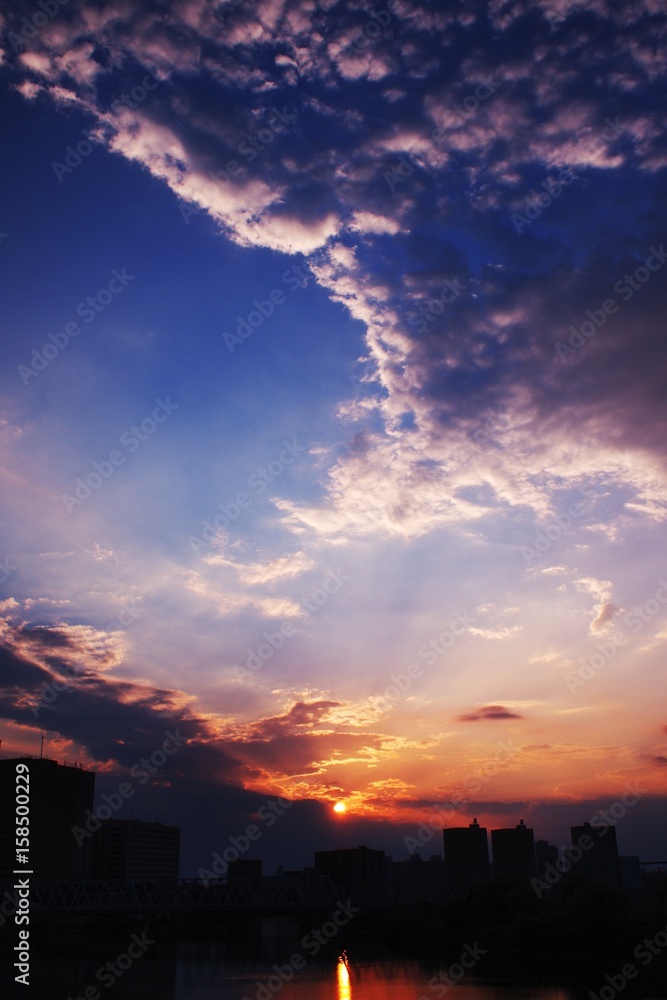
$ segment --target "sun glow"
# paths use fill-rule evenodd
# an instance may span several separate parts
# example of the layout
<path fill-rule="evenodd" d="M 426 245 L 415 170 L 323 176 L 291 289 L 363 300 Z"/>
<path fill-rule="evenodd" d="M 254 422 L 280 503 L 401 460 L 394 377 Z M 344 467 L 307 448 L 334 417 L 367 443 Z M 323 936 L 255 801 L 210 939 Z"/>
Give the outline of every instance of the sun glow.
<path fill-rule="evenodd" d="M 337 814 L 342 815 L 346 813 L 346 805 L 342 802 L 338 802 L 334 805 L 333 809 Z"/>

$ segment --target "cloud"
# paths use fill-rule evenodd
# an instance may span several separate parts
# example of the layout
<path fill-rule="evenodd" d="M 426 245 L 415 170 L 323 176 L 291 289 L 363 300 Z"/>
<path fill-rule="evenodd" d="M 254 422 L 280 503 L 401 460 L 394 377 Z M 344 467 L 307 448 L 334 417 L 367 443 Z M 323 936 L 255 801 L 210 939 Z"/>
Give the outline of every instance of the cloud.
<path fill-rule="evenodd" d="M 299 732 L 317 730 L 322 720 L 328 716 L 330 710 L 338 706 L 338 702 L 323 700 L 311 703 L 297 702 L 285 714 L 265 719 L 251 725 L 248 729 L 244 730 L 244 738 L 265 740 L 284 735 Z"/>
<path fill-rule="evenodd" d="M 24 656 L 48 669 L 90 672 L 111 670 L 121 662 L 123 654 L 123 639 L 118 633 L 109 633 L 88 626 L 60 622 L 51 626 L 23 623 L 4 631 L 3 638 L 7 645 L 20 656 Z"/>
<path fill-rule="evenodd" d="M 611 535 L 620 516 L 656 520 L 667 517 L 667 481 L 663 451 L 667 414 L 660 374 L 665 348 L 658 319 L 665 311 L 659 277 L 630 295 L 613 291 L 661 241 L 660 226 L 642 206 L 652 196 L 659 198 L 667 149 L 652 102 L 652 88 L 666 62 L 659 43 L 667 34 L 665 14 L 647 0 L 628 12 L 613 12 L 601 3 L 587 4 L 587 19 L 566 17 L 554 27 L 541 4 L 491 4 L 490 18 L 509 60 L 484 43 L 485 19 L 478 11 L 433 11 L 427 3 L 393 5 L 388 26 L 375 40 L 363 35 L 363 13 L 319 3 L 302 12 L 279 3 L 231 11 L 222 23 L 206 5 L 183 3 L 165 20 L 159 9 L 81 8 L 43 30 L 23 58 L 12 59 L 24 91 L 75 104 L 94 118 L 96 135 L 110 150 L 142 166 L 187 205 L 206 211 L 228 237 L 242 246 L 306 254 L 321 285 L 365 325 L 364 395 L 342 402 L 340 411 L 367 443 L 363 454 L 350 447 L 329 469 L 320 501 L 279 503 L 290 529 L 338 539 L 369 533 L 415 539 L 444 526 L 469 527 L 506 513 L 553 517 L 553 486 L 610 481 L 624 493 L 622 509 L 607 512 Z M 555 350 L 611 295 L 619 313 L 564 362 Z M 549 188 L 551 203 L 518 234 L 510 217 Z M 149 71 L 158 85 L 135 107 L 113 101 Z M 533 44 L 527 57 L 522 18 L 532 11 Z M 309 98 L 297 106 L 296 83 L 308 80 Z M 509 427 L 492 418 L 501 405 L 512 415 Z M 97 49 L 113 53 L 104 63 L 89 57 Z M 575 172 L 567 186 L 558 180 L 566 167 Z M 455 234 L 467 232 L 464 250 Z"/>
<path fill-rule="evenodd" d="M 457 716 L 457 721 L 464 722 L 473 722 L 491 720 L 514 719 L 520 719 L 524 717 L 501 705 L 489 705 L 483 706 L 469 713 Z"/>
<path fill-rule="evenodd" d="M 599 580 L 594 577 L 588 577 L 586 578 L 580 578 L 574 581 L 576 588 L 582 592 L 589 593 L 596 597 L 602 601 L 606 601 L 611 595 L 611 591 L 612 585 L 610 581 Z"/>
<path fill-rule="evenodd" d="M 594 606 L 594 616 L 588 630 L 591 635 L 604 631 L 622 609 L 611 602 L 612 590 L 612 585 L 610 581 L 604 581 L 591 577 L 574 580 L 575 586 L 580 592 L 592 594 L 599 602 Z"/>
<path fill-rule="evenodd" d="M 655 635 L 639 648 L 639 651 L 644 652 L 648 652 L 660 646 L 663 642 L 667 640 L 667 628 L 662 628 Z"/>
<path fill-rule="evenodd" d="M 246 610 L 255 612 L 261 616 L 269 618 L 299 618 L 305 615 L 303 607 L 288 595 L 260 595 L 250 594 L 241 589 L 224 586 L 195 570 L 183 570 L 181 574 L 183 578 L 185 588 L 214 607 L 219 615 L 224 616 L 234 615 Z M 267 582 L 259 579 L 252 580 L 256 583 Z"/>
<path fill-rule="evenodd" d="M 622 609 L 611 602 L 606 602 L 598 606 L 597 614 L 590 626 L 591 633 L 602 631 L 606 626 L 612 622 L 614 618 Z"/>
<path fill-rule="evenodd" d="M 498 640 L 515 637 L 523 631 L 523 627 L 517 625 L 510 627 L 505 627 L 493 629 L 482 629 L 471 626 L 468 631 L 471 635 L 475 635 L 488 640 Z"/>
<path fill-rule="evenodd" d="M 215 554 L 204 558 L 204 562 L 211 566 L 217 566 L 228 567 L 236 570 L 242 582 L 250 586 L 267 585 L 294 578 L 311 569 L 315 565 L 313 560 L 305 555 L 303 550 L 276 558 L 265 564 L 259 563 L 245 564 L 239 562 L 232 557 L 220 554 Z"/>

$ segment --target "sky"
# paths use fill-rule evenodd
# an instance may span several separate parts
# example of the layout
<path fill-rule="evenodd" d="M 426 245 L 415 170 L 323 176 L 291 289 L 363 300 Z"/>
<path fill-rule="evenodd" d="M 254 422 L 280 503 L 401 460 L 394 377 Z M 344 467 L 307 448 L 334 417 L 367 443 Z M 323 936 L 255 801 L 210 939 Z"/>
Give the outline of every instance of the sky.
<path fill-rule="evenodd" d="M 2 455 L 0 724 L 3 754 L 40 753 L 95 769 L 99 793 L 112 793 L 175 732 L 182 745 L 145 780 L 117 814 L 177 823 L 183 828 L 183 875 L 193 874 L 259 816 L 265 870 L 312 863 L 312 850 L 365 843 L 403 859 L 422 825 L 512 827 L 522 819 L 542 838 L 569 844 L 569 827 L 611 810 L 621 853 L 665 861 L 667 717 L 662 699 L 667 634 L 665 317 L 667 140 L 663 131 L 667 18 L 659 0 L 620 5 L 601 0 L 358 3 L 308 0 L 63 3 L 3 4 L 0 76 L 3 134 L 0 226 Z M 259 811 L 276 796 L 289 803 L 270 825 Z M 421 856 L 442 850 L 434 833 Z"/>

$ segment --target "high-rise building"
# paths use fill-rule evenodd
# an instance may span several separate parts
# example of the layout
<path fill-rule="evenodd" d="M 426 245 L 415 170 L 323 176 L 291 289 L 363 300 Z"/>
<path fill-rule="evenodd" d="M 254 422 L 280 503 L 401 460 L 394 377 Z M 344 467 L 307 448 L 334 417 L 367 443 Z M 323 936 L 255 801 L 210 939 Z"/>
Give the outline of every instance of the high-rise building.
<path fill-rule="evenodd" d="M 92 880 L 163 882 L 179 879 L 180 855 L 180 827 L 168 826 L 158 822 L 147 822 L 136 820 L 110 819 L 104 822 L 91 839 L 91 876 Z"/>
<path fill-rule="evenodd" d="M 314 857 L 315 868 L 322 874 L 330 878 L 332 882 L 337 883 L 343 882 L 350 877 L 357 878 L 368 884 L 377 882 L 386 876 L 387 868 L 387 860 L 383 851 L 361 846 L 359 847 L 315 852 Z"/>
<path fill-rule="evenodd" d="M 556 865 L 559 859 L 559 854 L 558 847 L 541 838 L 540 840 L 535 841 L 535 852 L 536 866 L 538 873 L 542 874 L 550 866 L 549 870 Z"/>
<path fill-rule="evenodd" d="M 261 884 L 262 878 L 262 862 L 260 859 L 238 858 L 229 863 L 227 875 L 227 884 L 231 887 L 253 887 Z"/>
<path fill-rule="evenodd" d="M 0 760 L 0 882 L 14 879 L 12 873 L 16 866 L 15 824 L 17 787 L 16 780 L 16 765 L 27 765 L 29 777 L 29 866 L 33 873 L 31 877 L 33 883 L 53 881 L 84 881 L 88 875 L 89 843 L 88 837 L 78 845 L 73 833 L 73 827 L 85 827 L 87 810 L 93 811 L 95 773 L 76 765 L 59 764 L 56 760 L 45 758 L 23 757 Z"/>
<path fill-rule="evenodd" d="M 484 871 L 488 869 L 489 863 L 487 829 L 479 826 L 476 817 L 468 827 L 460 828 L 447 828 L 443 830 L 444 854 L 444 863 L 448 871 Z"/>
<path fill-rule="evenodd" d="M 525 826 L 523 820 L 513 828 L 499 829 L 491 831 L 493 866 L 496 873 L 527 875 L 534 873 L 536 867 L 534 837 L 533 830 Z"/>
<path fill-rule="evenodd" d="M 575 863 L 574 870 L 594 880 L 620 887 L 621 882 L 619 860 L 615 826 L 593 826 L 586 821 L 583 825 L 571 827 L 572 851 L 571 857 Z M 571 853 L 567 848 L 565 854 Z"/>

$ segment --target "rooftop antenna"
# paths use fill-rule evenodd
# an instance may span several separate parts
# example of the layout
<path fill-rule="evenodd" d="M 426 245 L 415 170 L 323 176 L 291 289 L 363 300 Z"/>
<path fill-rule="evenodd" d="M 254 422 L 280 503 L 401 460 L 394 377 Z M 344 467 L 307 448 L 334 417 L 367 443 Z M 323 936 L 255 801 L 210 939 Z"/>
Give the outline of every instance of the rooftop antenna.
<path fill-rule="evenodd" d="M 42 733 L 41 738 L 40 755 L 40 759 L 42 759 L 43 755 L 44 738 L 44 733 Z"/>

